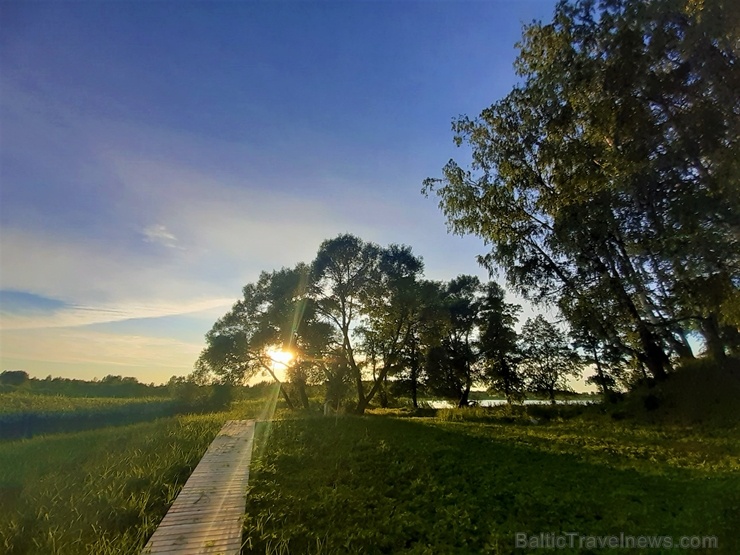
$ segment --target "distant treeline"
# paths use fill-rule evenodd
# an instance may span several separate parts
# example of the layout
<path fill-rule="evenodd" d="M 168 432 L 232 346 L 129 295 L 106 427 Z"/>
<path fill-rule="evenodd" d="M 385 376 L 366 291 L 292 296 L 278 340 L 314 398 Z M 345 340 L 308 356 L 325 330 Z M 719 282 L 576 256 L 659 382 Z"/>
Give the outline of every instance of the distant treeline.
<path fill-rule="evenodd" d="M 42 395 L 61 395 L 69 397 L 112 397 L 117 398 L 140 397 L 170 397 L 170 392 L 167 386 L 141 383 L 136 378 L 113 375 L 106 376 L 100 380 L 87 381 L 83 380 L 48 376 L 44 379 L 31 378 L 24 370 L 8 370 L 0 373 L 0 393 L 22 390 L 31 393 Z"/>

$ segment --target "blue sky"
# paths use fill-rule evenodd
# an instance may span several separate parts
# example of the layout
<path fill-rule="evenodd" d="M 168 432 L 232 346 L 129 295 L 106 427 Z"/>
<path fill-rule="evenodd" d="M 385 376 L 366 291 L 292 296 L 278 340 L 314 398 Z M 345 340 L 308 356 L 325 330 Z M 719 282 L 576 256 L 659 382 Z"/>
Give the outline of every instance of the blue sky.
<path fill-rule="evenodd" d="M 435 201 L 419 194 L 423 178 L 437 175 L 450 157 L 465 162 L 465 152 L 454 147 L 449 122 L 460 113 L 473 115 L 507 93 L 515 83 L 513 65 L 523 22 L 551 19 L 554 0 L 409 2 L 0 2 L 0 141 L 0 346 L 2 369 L 24 369 L 34 376 L 100 377 L 117 373 L 153 383 L 189 373 L 203 345 L 203 335 L 237 298 L 243 285 L 256 279 L 260 272 L 311 260 L 322 240 L 350 231 L 368 241 L 409 244 L 425 261 L 427 278 L 448 279 L 465 272 L 487 277 L 474 258 L 486 250 L 479 239 L 449 236 Z"/>

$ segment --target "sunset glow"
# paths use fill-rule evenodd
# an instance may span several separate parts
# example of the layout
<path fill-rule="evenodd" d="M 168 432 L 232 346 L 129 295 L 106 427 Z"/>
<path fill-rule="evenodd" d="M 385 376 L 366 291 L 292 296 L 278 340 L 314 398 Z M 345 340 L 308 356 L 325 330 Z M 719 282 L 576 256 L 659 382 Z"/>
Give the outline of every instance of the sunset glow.
<path fill-rule="evenodd" d="M 291 352 L 280 349 L 271 349 L 267 351 L 267 354 L 272 361 L 273 361 L 273 365 L 278 365 L 278 367 L 282 367 L 287 366 L 294 356 Z"/>

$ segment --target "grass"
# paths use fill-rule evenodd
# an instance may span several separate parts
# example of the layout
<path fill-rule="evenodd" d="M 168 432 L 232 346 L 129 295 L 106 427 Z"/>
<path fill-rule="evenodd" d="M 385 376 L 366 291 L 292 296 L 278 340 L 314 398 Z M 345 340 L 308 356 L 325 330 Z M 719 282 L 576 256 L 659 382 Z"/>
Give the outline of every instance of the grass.
<path fill-rule="evenodd" d="M 24 392 L 0 393 L 0 440 L 15 439 L 63 431 L 78 431 L 113 425 L 130 424 L 165 416 L 173 416 L 177 411 L 177 406 L 174 400 L 159 398 L 92 398 L 40 395 Z"/>
<path fill-rule="evenodd" d="M 37 394 L 22 392 L 0 393 L 0 415 L 35 412 L 53 413 L 64 412 L 71 412 L 83 410 L 96 410 L 133 405 L 143 405 L 151 403 L 162 403 L 164 398 L 158 397 L 132 398 L 114 398 L 110 397 L 102 398 L 55 396 Z"/>
<path fill-rule="evenodd" d="M 227 419 L 256 417 L 264 410 L 265 399 L 239 402 L 230 412 L 164 418 L 151 422 L 70 434 L 58 434 L 0 444 L 0 552 L 7 555 L 26 554 L 43 555 L 89 553 L 97 555 L 139 553 L 220 428 Z"/>
<path fill-rule="evenodd" d="M 736 531 L 740 526 L 740 442 L 737 427 L 716 432 L 612 422 L 608 417 L 598 422 L 577 418 L 534 425 L 527 421 L 484 421 L 469 412 L 473 419 L 359 417 L 291 419 L 275 423 L 264 454 L 253 462 L 247 505 L 243 553 L 512 553 L 516 534 L 577 532 L 586 535 L 619 535 L 717 536 L 720 548 L 715 553 L 740 553 Z"/>
<path fill-rule="evenodd" d="M 243 554 L 327 554 L 362 553 L 465 554 L 514 552 L 515 533 L 576 533 L 586 535 L 717 536 L 720 548 L 710 553 L 740 553 L 740 425 L 616 418 L 599 407 L 557 407 L 451 409 L 447 410 L 380 410 L 364 417 L 277 412 L 275 422 L 258 424 L 244 524 Z M 275 400 L 273 396 L 240 401 L 228 412 L 165 418 L 152 422 L 70 434 L 62 434 L 0 444 L 0 554 L 138 554 L 224 421 L 230 418 L 270 417 Z"/>

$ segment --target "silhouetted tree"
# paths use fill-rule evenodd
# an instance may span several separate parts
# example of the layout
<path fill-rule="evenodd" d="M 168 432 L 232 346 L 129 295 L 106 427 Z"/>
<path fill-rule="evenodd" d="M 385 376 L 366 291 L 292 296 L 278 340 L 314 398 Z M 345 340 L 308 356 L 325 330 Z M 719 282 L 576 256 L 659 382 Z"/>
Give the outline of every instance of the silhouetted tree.
<path fill-rule="evenodd" d="M 547 393 L 551 403 L 555 404 L 555 394 L 557 390 L 568 390 L 568 378 L 578 376 L 580 372 L 580 366 L 577 354 L 569 345 L 565 334 L 539 314 L 536 318 L 527 320 L 522 329 L 521 338 L 521 350 L 522 356 L 521 367 L 530 389 Z"/>
<path fill-rule="evenodd" d="M 21 386 L 29 380 L 29 376 L 27 372 L 20 370 L 7 370 L 0 373 L 0 384 L 16 386 Z"/>
<path fill-rule="evenodd" d="M 477 343 L 479 328 L 479 295 L 481 287 L 480 280 L 476 276 L 462 275 L 443 285 L 439 301 L 442 308 L 441 317 L 437 324 L 438 342 L 429 349 L 426 364 L 426 383 L 432 392 L 438 395 L 455 399 L 459 407 L 468 406 L 470 389 L 482 376 L 482 369 L 480 365 L 480 351 Z"/>
<path fill-rule="evenodd" d="M 523 386 L 523 380 L 518 370 L 521 355 L 518 346 L 518 336 L 514 327 L 517 321 L 517 315 L 522 308 L 518 305 L 505 302 L 505 291 L 494 280 L 483 286 L 483 295 L 480 302 L 480 337 L 479 341 L 482 363 L 484 367 L 484 374 L 488 383 L 497 390 L 503 392 L 508 402 L 519 395 Z"/>
<path fill-rule="evenodd" d="M 213 374 L 220 382 L 235 384 L 242 383 L 260 371 L 267 371 L 277 383 L 281 383 L 274 370 L 275 362 L 269 353 L 273 350 L 284 349 L 294 353 L 295 369 L 286 363 L 286 374 L 292 378 L 302 403 L 307 406 L 305 386 L 317 365 L 313 363 L 315 353 L 322 351 L 331 338 L 323 324 L 316 319 L 316 308 L 308 295 L 309 268 L 303 264 L 294 268 L 277 271 L 271 273 L 263 272 L 256 283 L 246 285 L 243 290 L 243 299 L 239 300 L 225 316 L 218 320 L 206 335 L 207 345 L 196 363 L 196 373 Z M 293 403 L 285 389 L 281 384 L 281 392 L 288 406 L 292 408 Z"/>

